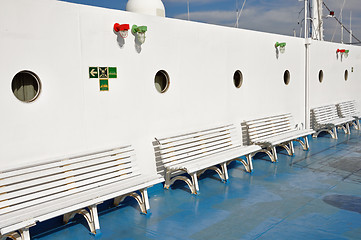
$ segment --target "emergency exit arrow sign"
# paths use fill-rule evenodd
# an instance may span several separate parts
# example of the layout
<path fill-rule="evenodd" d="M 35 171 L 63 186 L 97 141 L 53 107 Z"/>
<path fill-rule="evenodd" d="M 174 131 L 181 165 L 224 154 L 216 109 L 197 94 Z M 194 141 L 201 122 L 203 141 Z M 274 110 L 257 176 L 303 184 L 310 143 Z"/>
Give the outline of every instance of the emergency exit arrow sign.
<path fill-rule="evenodd" d="M 89 78 L 98 78 L 98 67 L 89 67 Z"/>

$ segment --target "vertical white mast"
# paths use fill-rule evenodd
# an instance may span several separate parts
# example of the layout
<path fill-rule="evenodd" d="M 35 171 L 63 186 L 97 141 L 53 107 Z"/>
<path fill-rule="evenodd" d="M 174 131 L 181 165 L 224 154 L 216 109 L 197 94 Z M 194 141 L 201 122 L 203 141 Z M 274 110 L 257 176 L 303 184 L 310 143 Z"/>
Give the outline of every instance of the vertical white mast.
<path fill-rule="evenodd" d="M 309 96 L 309 77 L 310 79 L 309 72 L 309 67 L 310 63 L 309 58 L 309 50 L 311 42 L 309 37 L 308 34 L 308 28 L 307 23 L 309 18 L 308 15 L 308 0 L 304 0 L 305 3 L 304 8 L 305 17 L 304 20 L 304 28 L 305 46 L 305 128 L 308 129 L 310 128 L 310 115 Z"/>
<path fill-rule="evenodd" d="M 343 6 L 341 9 L 341 14 L 340 12 L 341 16 L 341 42 L 343 45 L 344 41 L 344 37 L 343 24 Z"/>
<path fill-rule="evenodd" d="M 312 0 L 312 30 L 313 28 L 312 34 L 312 38 L 316 40 L 320 40 L 323 41 L 323 21 L 322 16 L 323 4 L 323 0 Z"/>
<path fill-rule="evenodd" d="M 352 44 L 352 11 L 350 11 L 350 44 Z"/>

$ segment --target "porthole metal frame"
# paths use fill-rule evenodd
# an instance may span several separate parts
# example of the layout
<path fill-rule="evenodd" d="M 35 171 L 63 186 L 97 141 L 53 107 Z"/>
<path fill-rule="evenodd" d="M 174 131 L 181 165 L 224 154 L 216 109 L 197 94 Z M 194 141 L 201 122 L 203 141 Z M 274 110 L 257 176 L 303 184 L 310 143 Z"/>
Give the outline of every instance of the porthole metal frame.
<path fill-rule="evenodd" d="M 30 103 L 35 101 L 39 96 L 42 90 L 42 84 L 38 75 L 33 72 L 29 70 L 22 70 L 15 74 L 11 82 L 11 90 L 15 98 L 20 101 L 24 103 Z M 13 87 L 13 83 L 16 76 L 21 73 L 25 73 L 31 75 L 36 81 L 38 88 L 38 89 L 34 97 L 29 100 L 22 100 L 17 97 L 14 92 Z"/>
<path fill-rule="evenodd" d="M 156 80 L 157 76 L 160 72 L 161 75 L 162 73 L 166 80 L 166 87 L 160 91 L 156 86 L 156 85 L 155 86 L 155 87 L 157 91 L 158 92 L 162 94 L 168 91 L 170 84 L 170 78 L 168 73 L 166 73 L 168 72 L 164 70 L 160 70 L 155 74 L 154 81 L 154 85 L 155 83 L 156 84 Z"/>

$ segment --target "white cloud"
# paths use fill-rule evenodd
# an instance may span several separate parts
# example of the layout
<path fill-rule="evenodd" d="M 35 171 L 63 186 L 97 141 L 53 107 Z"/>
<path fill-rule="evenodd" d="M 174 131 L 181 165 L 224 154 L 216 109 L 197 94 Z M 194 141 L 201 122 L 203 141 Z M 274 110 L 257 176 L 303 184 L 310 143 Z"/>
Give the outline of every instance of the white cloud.
<path fill-rule="evenodd" d="M 304 16 L 302 12 L 299 16 L 299 13 L 303 7 L 303 3 L 282 5 L 279 1 L 269 2 L 264 4 L 255 6 L 246 6 L 239 21 L 240 28 L 244 28 L 254 30 L 289 35 L 293 35 L 294 30 L 299 37 L 302 25 L 297 22 L 301 22 Z M 200 11 L 194 12 L 190 11 L 190 19 L 193 21 L 197 21 L 214 24 L 229 26 L 235 26 L 236 18 L 236 11 Z M 352 29 L 354 34 L 360 39 L 361 37 L 361 7 L 360 0 L 347 0 L 343 13 L 344 25 L 349 28 L 350 11 L 352 10 Z M 335 29 L 336 23 L 335 19 L 325 19 L 324 24 L 325 32 L 324 30 L 326 40 L 331 40 L 333 34 L 334 36 L 334 41 L 340 41 L 340 32 L 341 27 L 337 24 L 336 32 Z M 340 11 L 340 8 L 343 2 L 342 0 L 325 0 L 325 3 L 334 11 L 337 18 Z M 184 14 L 176 15 L 175 18 L 183 19 L 187 19 L 187 13 Z M 346 43 L 349 39 L 349 34 L 345 31 L 345 36 L 344 37 Z M 327 15 L 327 9 L 324 7 L 324 14 Z M 202 2 L 207 0 L 198 0 Z M 177 0 L 169 0 L 173 2 Z"/>
<path fill-rule="evenodd" d="M 244 10 L 240 18 L 239 23 L 240 28 L 245 28 L 254 30 L 270 32 L 291 35 L 293 34 L 293 28 L 297 26 L 297 18 L 298 14 L 294 8 L 287 8 L 267 10 L 254 7 L 251 7 Z M 228 26 L 235 26 L 236 20 L 236 11 L 205 11 L 203 12 L 191 12 L 190 17 L 192 21 L 197 21 Z M 176 15 L 175 18 L 183 19 L 187 18 L 187 14 Z"/>
<path fill-rule="evenodd" d="M 205 4 L 209 3 L 222 2 L 228 1 L 226 0 L 189 0 L 190 4 L 197 3 Z M 185 3 L 188 1 L 186 0 L 163 0 L 164 3 L 170 2 L 173 3 Z"/>

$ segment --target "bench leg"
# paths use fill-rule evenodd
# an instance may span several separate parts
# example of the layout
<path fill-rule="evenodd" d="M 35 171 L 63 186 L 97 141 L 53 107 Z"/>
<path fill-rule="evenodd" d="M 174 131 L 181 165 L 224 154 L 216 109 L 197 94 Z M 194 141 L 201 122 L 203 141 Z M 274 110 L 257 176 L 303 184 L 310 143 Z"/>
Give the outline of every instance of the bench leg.
<path fill-rule="evenodd" d="M 350 127 L 350 123 L 346 123 L 346 124 L 347 133 L 345 134 L 351 134 Z"/>
<path fill-rule="evenodd" d="M 256 152 L 256 153 L 261 152 L 266 153 L 270 159 L 272 163 L 273 162 L 277 162 L 277 159 L 275 159 L 272 149 L 266 148 L 268 149 L 263 149 Z"/>
<path fill-rule="evenodd" d="M 333 127 L 331 131 L 330 132 L 331 135 L 333 139 L 338 139 L 337 132 L 337 127 Z"/>
<path fill-rule="evenodd" d="M 197 173 L 191 174 L 191 179 L 190 179 L 186 176 L 176 176 L 171 178 L 171 171 L 166 169 L 165 178 L 164 188 L 167 189 L 176 181 L 179 180 L 184 181 L 189 187 L 191 191 L 191 193 L 196 195 L 199 190 L 199 188 L 197 191 L 198 186 L 197 175 Z M 179 169 L 177 170 L 187 172 L 186 169 Z M 195 175 L 195 180 L 193 176 Z M 197 186 L 195 186 L 195 184 L 196 182 Z"/>
<path fill-rule="evenodd" d="M 309 150 L 309 146 L 308 137 L 306 136 L 303 137 L 304 141 L 304 146 L 305 144 L 304 150 Z"/>
<path fill-rule="evenodd" d="M 294 151 L 295 153 L 294 148 L 293 141 L 290 141 L 289 144 L 292 156 L 293 154 L 294 156 Z"/>
<path fill-rule="evenodd" d="M 195 189 L 198 194 L 199 190 L 199 187 L 197 173 L 195 172 L 196 173 L 192 173 L 191 176 L 192 182 Z"/>
<path fill-rule="evenodd" d="M 20 230 L 19 230 L 21 237 L 22 240 L 30 240 L 30 237 L 29 228 L 25 228 Z"/>
<path fill-rule="evenodd" d="M 170 177 L 170 173 L 171 175 L 170 171 L 165 170 L 165 180 L 164 187 L 165 189 L 169 189 L 169 188 L 171 185 L 170 179 L 171 181 Z"/>
<path fill-rule="evenodd" d="M 355 119 L 355 120 L 351 122 L 351 123 L 355 130 L 359 130 L 359 123 L 358 119 Z"/>
<path fill-rule="evenodd" d="M 0 238 L 0 240 L 5 240 L 9 239 L 16 240 L 21 240 L 21 235 L 20 237 L 19 233 L 15 232 L 14 233 L 10 233 L 5 235 L 2 235 Z"/>
<path fill-rule="evenodd" d="M 295 139 L 292 141 L 295 141 L 301 144 L 301 145 L 305 151 L 309 150 L 309 145 L 307 136 L 302 137 L 303 139 L 303 141 L 299 139 Z"/>
<path fill-rule="evenodd" d="M 282 147 L 287 151 L 288 155 L 293 156 L 294 148 L 293 150 L 293 145 L 292 141 L 289 142 L 280 144 L 278 145 Z"/>
<path fill-rule="evenodd" d="M 221 167 L 224 178 L 224 181 L 227 182 L 229 178 L 227 167 L 227 162 L 225 162 L 221 164 Z"/>
<path fill-rule="evenodd" d="M 244 166 L 246 171 L 250 173 L 251 172 L 253 171 L 252 154 L 247 154 L 246 157 L 247 161 L 246 161 L 243 159 L 239 157 L 239 158 L 234 159 L 227 162 L 227 166 L 228 165 L 233 161 L 236 161 L 234 160 L 241 162 Z"/>
<path fill-rule="evenodd" d="M 98 229 L 99 230 L 100 230 L 99 217 L 98 219 L 97 205 L 93 205 L 88 207 L 89 210 L 83 209 L 78 210 L 70 213 L 68 213 L 63 216 L 63 220 L 66 225 L 77 213 L 83 216 L 84 216 L 89 226 L 91 233 L 96 234 Z"/>
<path fill-rule="evenodd" d="M 146 210 L 149 210 L 150 209 L 149 196 L 148 198 L 147 188 L 143 189 L 140 191 L 142 196 L 143 200 L 144 201 Z"/>
<path fill-rule="evenodd" d="M 26 229 L 22 229 L 18 231 L 20 232 L 14 232 L 7 234 L 4 235 L 0 237 L 0 240 L 5 240 L 9 239 L 16 240 L 30 240 L 30 237 L 29 230 L 27 227 Z"/>
<path fill-rule="evenodd" d="M 114 206 L 118 206 L 126 197 L 133 197 L 138 203 L 142 214 L 147 214 L 147 211 L 150 207 L 149 206 L 149 200 L 148 198 L 147 189 L 142 189 L 141 191 L 140 189 L 140 194 L 134 192 L 121 196 L 114 198 L 113 204 Z"/>
<path fill-rule="evenodd" d="M 250 154 L 246 155 L 246 156 L 248 168 L 248 172 L 252 172 L 253 170 L 253 169 L 252 154 Z M 247 168 L 246 169 L 247 171 Z"/>
<path fill-rule="evenodd" d="M 277 155 L 276 148 L 277 147 L 273 146 L 272 145 L 271 150 L 273 157 L 273 161 L 271 162 L 277 162 L 278 158 Z"/>

